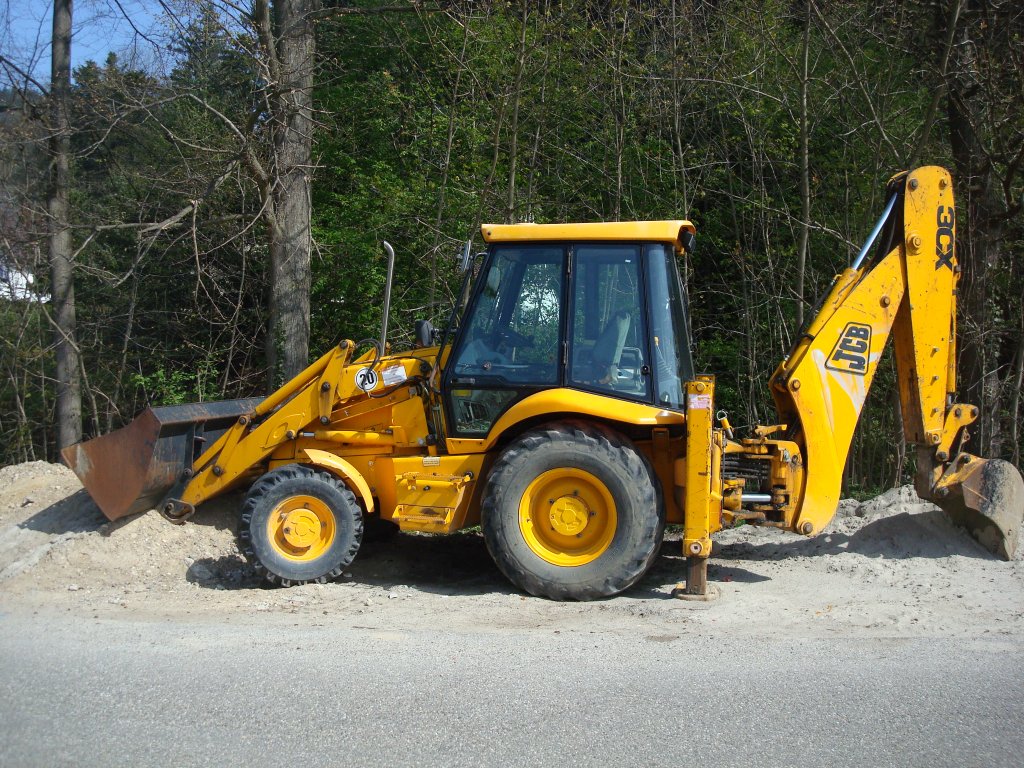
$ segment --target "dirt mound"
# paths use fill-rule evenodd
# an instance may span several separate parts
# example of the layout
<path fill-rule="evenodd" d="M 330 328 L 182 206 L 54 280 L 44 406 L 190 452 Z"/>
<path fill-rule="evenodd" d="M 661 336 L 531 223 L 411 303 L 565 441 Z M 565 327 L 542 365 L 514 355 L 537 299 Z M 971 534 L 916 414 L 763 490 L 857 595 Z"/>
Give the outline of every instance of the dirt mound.
<path fill-rule="evenodd" d="M 72 591 L 91 587 L 146 584 L 149 589 L 178 589 L 190 580 L 239 582 L 245 577 L 240 559 L 234 569 L 222 569 L 217 575 L 195 564 L 204 560 L 229 559 L 235 550 L 230 513 L 222 504 L 209 506 L 201 525 L 172 526 L 155 511 L 109 523 L 68 468 L 43 462 L 34 462 L 0 469 L 0 583 L 30 572 L 31 581 L 42 589 L 63 586 Z"/>
<path fill-rule="evenodd" d="M 229 497 L 205 505 L 192 523 L 175 527 L 153 511 L 112 523 L 103 517 L 70 471 L 62 466 L 34 462 L 0 469 L 0 605 L 27 605 L 99 615 L 114 612 L 161 618 L 196 613 L 246 621 L 253 614 L 303 614 L 306 622 L 321 620 L 324 614 L 395 628 L 431 620 L 480 631 L 500 631 L 503 627 L 548 625 L 582 631 L 645 631 L 667 636 L 687 625 L 750 635 L 893 634 L 904 635 L 1012 633 L 1024 630 L 1024 564 L 999 562 L 908 487 L 891 490 L 865 503 L 845 499 L 826 532 L 810 539 L 771 529 L 745 526 L 718 534 L 708 576 L 724 593 L 718 602 L 698 605 L 670 599 L 671 590 L 684 571 L 678 532 L 669 534 L 654 568 L 640 584 L 621 597 L 597 603 L 569 605 L 524 597 L 499 575 L 478 533 L 442 537 L 402 534 L 387 542 L 367 543 L 340 582 L 289 589 L 265 588 L 235 548 L 235 528 L 239 498 Z"/>

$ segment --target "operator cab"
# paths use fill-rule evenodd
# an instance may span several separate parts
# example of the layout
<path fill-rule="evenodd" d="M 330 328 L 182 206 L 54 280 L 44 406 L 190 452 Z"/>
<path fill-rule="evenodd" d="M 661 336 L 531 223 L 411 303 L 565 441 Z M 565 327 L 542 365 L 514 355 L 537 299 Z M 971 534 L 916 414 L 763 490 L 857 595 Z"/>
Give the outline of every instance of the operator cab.
<path fill-rule="evenodd" d="M 456 338 L 445 374 L 445 404 L 453 437 L 484 437 L 500 415 L 514 403 L 540 390 L 564 387 L 675 410 L 683 410 L 683 383 L 693 378 L 687 306 L 675 259 L 685 246 L 692 247 L 693 227 L 686 221 L 563 225 L 484 225 L 483 231 L 490 248 Z"/>

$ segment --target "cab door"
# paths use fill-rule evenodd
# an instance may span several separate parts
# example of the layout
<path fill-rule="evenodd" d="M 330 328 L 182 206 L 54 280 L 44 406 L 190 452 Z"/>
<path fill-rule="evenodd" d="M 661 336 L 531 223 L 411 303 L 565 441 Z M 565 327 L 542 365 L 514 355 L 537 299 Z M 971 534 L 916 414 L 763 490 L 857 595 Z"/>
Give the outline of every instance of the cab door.
<path fill-rule="evenodd" d="M 652 389 L 647 316 L 641 261 L 643 245 L 633 243 L 586 243 L 577 245 L 572 249 L 572 308 L 570 321 L 568 386 L 605 395 L 644 402 L 650 402 Z"/>

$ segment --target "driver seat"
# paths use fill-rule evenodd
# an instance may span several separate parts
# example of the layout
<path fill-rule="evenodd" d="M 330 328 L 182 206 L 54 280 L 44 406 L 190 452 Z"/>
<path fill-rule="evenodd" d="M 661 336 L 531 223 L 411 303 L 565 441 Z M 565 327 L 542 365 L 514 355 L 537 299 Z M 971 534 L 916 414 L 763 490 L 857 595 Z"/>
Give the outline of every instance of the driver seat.
<path fill-rule="evenodd" d="M 629 330 L 631 319 L 630 313 L 626 310 L 621 310 L 614 314 L 596 340 L 592 352 L 593 365 L 598 385 L 612 386 L 617 377 L 619 365 L 627 334 Z"/>

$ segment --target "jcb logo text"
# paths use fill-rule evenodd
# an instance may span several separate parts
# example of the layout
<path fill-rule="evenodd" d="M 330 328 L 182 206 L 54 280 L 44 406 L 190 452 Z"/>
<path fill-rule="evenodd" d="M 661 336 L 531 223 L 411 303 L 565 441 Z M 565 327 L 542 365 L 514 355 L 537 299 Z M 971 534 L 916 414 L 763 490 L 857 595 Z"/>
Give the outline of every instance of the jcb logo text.
<path fill-rule="evenodd" d="M 936 271 L 945 265 L 952 271 L 953 267 L 954 245 L 954 233 L 955 213 L 953 207 L 938 206 L 937 213 L 936 251 L 937 260 L 935 266 Z"/>
<path fill-rule="evenodd" d="M 835 370 L 862 375 L 866 374 L 870 349 L 871 329 L 869 325 L 858 323 L 848 323 L 839 340 L 833 349 L 826 363 L 826 367 Z"/>

